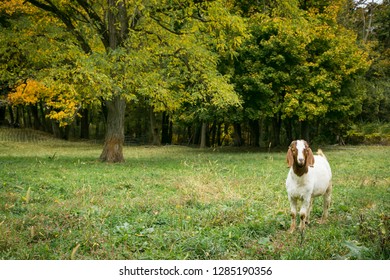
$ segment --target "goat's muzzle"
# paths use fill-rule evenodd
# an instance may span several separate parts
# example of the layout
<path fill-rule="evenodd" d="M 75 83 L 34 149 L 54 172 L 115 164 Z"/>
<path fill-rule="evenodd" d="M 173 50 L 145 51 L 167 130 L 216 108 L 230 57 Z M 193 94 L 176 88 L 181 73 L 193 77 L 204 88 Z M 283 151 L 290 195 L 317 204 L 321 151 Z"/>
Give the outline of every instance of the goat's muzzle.
<path fill-rule="evenodd" d="M 305 159 L 303 158 L 298 158 L 297 160 L 297 164 L 300 168 L 301 167 L 305 166 Z"/>

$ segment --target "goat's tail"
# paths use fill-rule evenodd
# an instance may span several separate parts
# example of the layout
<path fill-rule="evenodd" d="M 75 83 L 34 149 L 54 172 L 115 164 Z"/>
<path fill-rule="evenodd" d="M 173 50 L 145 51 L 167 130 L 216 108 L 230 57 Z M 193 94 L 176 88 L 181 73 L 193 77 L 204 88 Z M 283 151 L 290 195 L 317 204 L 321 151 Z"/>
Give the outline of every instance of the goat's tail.
<path fill-rule="evenodd" d="M 324 157 L 326 160 L 326 157 L 322 150 L 320 149 L 318 149 L 317 154 L 318 155 Z"/>

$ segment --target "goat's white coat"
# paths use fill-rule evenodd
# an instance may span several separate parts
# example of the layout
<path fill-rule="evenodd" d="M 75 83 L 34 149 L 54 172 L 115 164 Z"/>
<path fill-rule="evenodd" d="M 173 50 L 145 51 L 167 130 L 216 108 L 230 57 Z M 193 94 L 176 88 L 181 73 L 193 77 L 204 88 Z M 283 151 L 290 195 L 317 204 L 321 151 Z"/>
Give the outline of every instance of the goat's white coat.
<path fill-rule="evenodd" d="M 300 176 L 296 175 L 293 170 L 292 166 L 287 177 L 286 184 L 287 190 L 289 197 L 299 199 L 303 199 L 308 196 L 312 196 L 316 197 L 322 195 L 326 192 L 328 188 L 332 178 L 332 174 L 330 166 L 328 162 L 325 157 L 318 155 L 314 155 L 315 162 L 313 167 L 309 167 L 308 172 Z"/>
<path fill-rule="evenodd" d="M 309 220 L 310 213 L 314 197 L 324 195 L 324 207 L 322 221 L 326 219 L 328 215 L 328 208 L 330 203 L 332 186 L 332 174 L 330 166 L 325 156 L 320 151 L 319 154 L 314 156 L 314 164 L 312 167 L 308 167 L 308 172 L 303 174 L 301 177 L 294 173 L 293 166 L 291 166 L 286 181 L 286 187 L 291 208 L 292 219 L 291 231 L 295 230 L 295 219 L 297 208 L 297 202 L 301 200 L 302 202 L 300 211 L 301 221 L 300 228 L 304 229 L 304 223 Z M 298 163 L 302 164 L 301 160 L 304 155 L 303 150 L 305 148 L 304 141 L 300 140 L 296 141 L 297 157 Z"/>
<path fill-rule="evenodd" d="M 301 140 L 297 140 L 296 143 L 297 155 L 297 159 L 300 164 L 305 164 L 305 159 L 304 152 L 306 145 L 305 147 L 305 142 Z"/>

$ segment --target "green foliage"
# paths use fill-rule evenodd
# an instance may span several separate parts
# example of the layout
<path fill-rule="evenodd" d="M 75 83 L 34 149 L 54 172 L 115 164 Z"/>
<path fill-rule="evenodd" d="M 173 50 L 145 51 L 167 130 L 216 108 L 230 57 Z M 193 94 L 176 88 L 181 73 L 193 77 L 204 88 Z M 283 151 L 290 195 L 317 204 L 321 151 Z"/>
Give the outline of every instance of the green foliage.
<path fill-rule="evenodd" d="M 239 16 L 230 14 L 226 1 L 221 1 L 176 3 L 169 1 L 135 1 L 123 3 L 126 14 L 130 17 L 131 24 L 119 45 L 113 49 L 108 47 L 106 35 L 103 19 L 110 9 L 106 1 L 87 3 L 85 7 L 70 1 L 28 1 L 40 9 L 34 8 L 29 4 L 24 5 L 32 11 L 28 14 L 23 5 L 15 15 L 13 6 L 2 6 L 8 24 L 1 29 L 8 35 L 4 38 L 5 48 L 1 51 L 8 55 L 18 51 L 19 56 L 12 55 L 12 59 L 4 63 L 1 81 L 9 83 L 11 88 L 22 79 L 33 75 L 38 80 L 46 83 L 58 94 L 46 102 L 53 110 L 50 116 L 66 125 L 76 115 L 78 108 L 99 104 L 101 100 L 109 100 L 114 96 L 121 95 L 128 101 L 145 97 L 156 111 L 176 111 L 184 104 L 204 104 L 197 114 L 204 111 L 223 110 L 230 106 L 239 106 L 239 100 L 227 78 L 217 71 L 218 56 L 228 56 L 232 57 L 245 36 L 245 24 Z M 78 104 L 71 109 L 64 101 L 69 99 Z M 116 17 L 120 10 L 112 12 Z M 35 20 L 42 15 L 42 19 Z"/>
<path fill-rule="evenodd" d="M 75 45 L 74 39 L 61 25 L 59 21 L 43 12 L 29 5 L 25 6 L 20 4 L 13 9 L 6 5 L 1 8 L 6 24 L 2 24 L 0 28 L 3 35 L 0 40 L 4 40 L 0 50 L 1 56 L 5 60 L 1 63 L 0 76 L 0 83 L 7 92 L 12 89 L 11 95 L 18 93 L 18 87 L 31 81 L 45 84 L 47 88 L 46 93 L 23 91 L 24 98 L 18 98 L 27 102 L 13 102 L 12 97 L 7 98 L 10 105 L 37 105 L 40 101 L 45 105 L 48 117 L 52 118 L 64 125 L 71 123 L 76 115 L 79 108 L 92 100 L 91 93 L 92 89 L 88 86 L 91 79 L 87 79 L 79 73 L 77 65 L 86 55 Z M 30 101 L 33 94 L 38 95 L 34 102 Z M 16 1 L 6 1 L 11 3 Z"/>
<path fill-rule="evenodd" d="M 382 123 L 374 122 L 372 123 L 361 123 L 352 125 L 350 130 L 347 132 L 346 139 L 350 144 L 354 144 L 381 145 L 390 145 L 390 125 L 387 123 Z"/>
<path fill-rule="evenodd" d="M 22 80 L 40 75 L 36 71 L 50 67 L 56 67 L 65 59 L 72 59 L 69 54 L 74 50 L 74 46 L 69 40 L 69 36 L 60 28 L 54 25 L 48 25 L 44 23 L 50 19 L 43 13 L 35 9 L 28 9 L 22 6 L 15 7 L 16 11 L 8 8 L 7 6 L 3 6 L 0 11 L 2 15 L 3 21 L 0 27 L 2 35 L 0 39 L 1 43 L 0 51 L 1 55 L 0 82 L 7 85 L 12 88 Z"/>
<path fill-rule="evenodd" d="M 358 5 L 350 0 L 342 17 L 339 21 L 350 29 L 355 30 L 360 40 L 366 43 L 369 48 L 370 58 L 372 62 L 369 69 L 361 83 L 361 87 L 364 86 L 365 95 L 363 101 L 362 112 L 359 119 L 368 122 L 386 122 L 390 120 L 389 111 L 389 90 L 390 86 L 389 77 L 389 57 L 390 53 L 389 49 L 390 45 L 389 35 L 387 31 L 389 27 L 390 5 L 390 1 L 384 1 L 380 4 L 373 2 L 368 2 L 363 5 Z"/>
<path fill-rule="evenodd" d="M 248 100 L 249 105 L 259 109 L 268 116 L 279 114 L 284 118 L 295 119 L 302 121 L 319 119 L 337 112 L 350 115 L 359 113 L 357 104 L 362 104 L 362 91 L 351 91 L 348 95 L 344 85 L 362 74 L 368 67 L 367 54 L 355 44 L 356 37 L 353 33 L 340 26 L 332 19 L 331 14 L 304 12 L 290 6 L 290 9 L 281 11 L 275 10 L 275 17 L 269 17 L 261 14 L 251 17 L 251 40 L 246 42 L 242 49 L 236 73 L 237 90 L 242 94 L 244 100 Z"/>
<path fill-rule="evenodd" d="M 350 0 L 324 1 L 235 1 L 229 0 L 195 1 L 145 0 L 133 1 L 5 0 L 0 5 L 0 103 L 3 116 L 6 106 L 28 110 L 40 108 L 39 114 L 45 115 L 61 126 L 74 126 L 84 108 L 105 120 L 103 105 L 118 97 L 129 105 L 142 107 L 146 113 L 151 109 L 158 113 L 169 115 L 175 123 L 194 127 L 200 123 L 222 122 L 240 124 L 250 128 L 250 134 L 259 129 L 251 124 L 262 122 L 262 134 L 282 135 L 289 139 L 298 135 L 299 127 L 315 127 L 320 138 L 329 138 L 331 142 L 345 134 L 356 120 L 385 122 L 390 120 L 389 73 L 389 46 L 388 29 L 389 1 L 359 5 Z M 21 90 L 30 80 L 47 87 L 50 94 L 28 93 Z M 18 102 L 11 96 L 18 93 Z"/>

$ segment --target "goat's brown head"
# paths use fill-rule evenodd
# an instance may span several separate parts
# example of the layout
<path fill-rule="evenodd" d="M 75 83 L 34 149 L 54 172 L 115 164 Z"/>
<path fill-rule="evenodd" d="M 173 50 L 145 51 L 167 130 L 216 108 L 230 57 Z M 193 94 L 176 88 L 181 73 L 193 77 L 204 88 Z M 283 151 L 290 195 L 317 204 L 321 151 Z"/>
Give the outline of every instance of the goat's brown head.
<path fill-rule="evenodd" d="M 300 176 L 307 172 L 309 165 L 311 168 L 314 164 L 314 157 L 311 149 L 308 144 L 305 140 L 296 140 L 291 143 L 288 150 L 287 155 L 287 161 L 288 167 L 289 167 L 293 166 L 294 170 L 295 173 Z"/>

